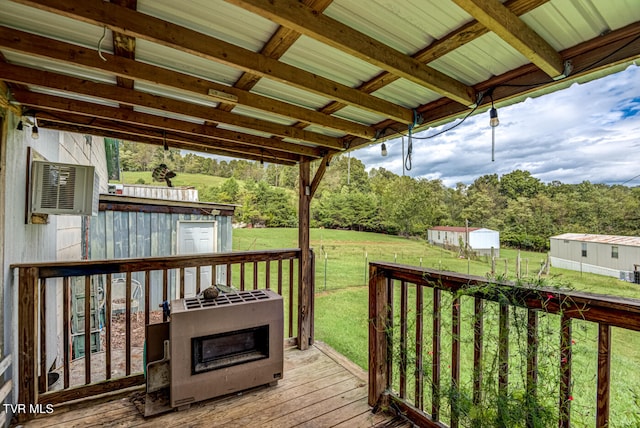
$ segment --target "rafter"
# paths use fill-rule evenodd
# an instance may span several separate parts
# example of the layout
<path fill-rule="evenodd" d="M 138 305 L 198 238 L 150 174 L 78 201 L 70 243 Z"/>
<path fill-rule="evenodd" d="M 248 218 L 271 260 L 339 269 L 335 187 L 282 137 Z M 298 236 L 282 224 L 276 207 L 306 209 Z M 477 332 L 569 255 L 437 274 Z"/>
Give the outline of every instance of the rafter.
<path fill-rule="evenodd" d="M 445 96 L 466 105 L 472 105 L 475 101 L 473 89 L 454 79 L 394 49 L 323 14 L 317 13 L 303 4 L 293 0 L 226 0 L 226 1 L 258 14 L 279 24 L 293 29 L 299 32 L 352 55 Z"/>
<path fill-rule="evenodd" d="M 44 128 L 67 132 L 99 136 L 100 137 L 112 138 L 149 144 L 162 146 L 164 143 L 162 138 L 156 138 L 141 136 L 136 136 L 126 132 L 114 131 L 88 127 L 76 124 L 70 124 L 55 122 L 50 122 L 45 120 L 38 124 Z M 241 154 L 237 152 L 227 150 L 216 147 L 210 144 L 205 145 L 188 142 L 173 141 L 171 147 L 181 149 L 213 154 L 232 157 L 237 157 Z M 263 160 L 268 162 L 286 165 L 294 165 L 299 162 L 295 161 L 272 158 L 266 153 L 263 155 L 242 154 L 241 158 L 257 161 Z"/>
<path fill-rule="evenodd" d="M 71 113 L 39 111 L 37 115 L 39 125 L 44 128 L 44 124 L 57 123 L 82 126 L 87 128 L 125 133 L 129 135 L 131 139 L 142 137 L 158 140 L 164 144 L 165 140 L 170 147 L 175 143 L 184 143 L 223 149 L 230 153 L 243 154 L 251 154 L 257 156 L 262 156 L 266 159 L 270 157 L 276 159 L 280 159 L 292 161 L 299 159 L 299 155 L 273 150 L 267 150 L 262 148 L 231 143 L 225 140 L 199 137 L 174 131 L 155 130 L 146 127 L 124 124 L 115 121 L 89 117 Z"/>
<path fill-rule="evenodd" d="M 132 125 L 139 125 L 151 128 L 160 134 L 164 131 L 188 134 L 197 137 L 216 139 L 254 147 L 262 147 L 268 150 L 275 150 L 316 158 L 323 157 L 325 150 L 269 138 L 262 137 L 200 124 L 138 112 L 121 108 L 112 107 L 39 93 L 27 91 L 15 91 L 14 95 L 22 105 L 37 109 L 44 109 L 54 112 L 74 113 L 88 117 L 106 119 Z"/>
<path fill-rule="evenodd" d="M 558 52 L 546 41 L 501 3 L 497 0 L 453 0 L 456 4 L 517 50 L 551 77 L 554 78 L 562 75 L 564 70 L 563 61 Z"/>
<path fill-rule="evenodd" d="M 120 103 L 172 112 L 179 114 L 255 130 L 287 138 L 295 139 L 335 149 L 342 149 L 343 145 L 339 139 L 261 120 L 226 112 L 209 107 L 123 88 L 103 83 L 98 83 L 25 67 L 7 64 L 0 69 L 0 78 L 6 81 L 45 87 L 82 95 L 100 98 Z"/>
<path fill-rule="evenodd" d="M 13 0 L 20 3 L 100 26 L 106 26 L 112 30 L 134 37 L 156 43 L 249 72 L 333 99 L 394 119 L 406 124 L 413 123 L 413 114 L 411 110 L 328 79 L 278 61 L 260 54 L 231 44 L 204 34 L 172 23 L 100 0 Z"/>
<path fill-rule="evenodd" d="M 106 70 L 120 77 L 129 77 L 136 80 L 178 89 L 203 96 L 211 89 L 230 94 L 238 99 L 237 104 L 296 120 L 302 121 L 322 127 L 369 139 L 374 137 L 375 129 L 371 127 L 280 101 L 243 90 L 231 87 L 175 71 L 102 52 L 107 61 L 102 61 L 95 50 L 0 26 L 0 47 L 8 50 L 56 60 L 93 70 Z"/>

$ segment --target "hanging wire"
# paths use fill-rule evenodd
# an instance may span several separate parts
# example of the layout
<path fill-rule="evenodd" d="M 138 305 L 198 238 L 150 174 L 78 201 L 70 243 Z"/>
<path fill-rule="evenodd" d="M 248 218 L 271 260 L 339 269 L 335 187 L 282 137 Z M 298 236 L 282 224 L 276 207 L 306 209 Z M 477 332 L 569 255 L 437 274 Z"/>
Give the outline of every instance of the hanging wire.
<path fill-rule="evenodd" d="M 103 34 L 98 43 L 98 54 L 101 59 L 106 62 L 107 60 L 102 54 L 102 49 L 101 47 L 102 43 L 106 36 L 107 27 L 105 25 L 103 28 Z"/>

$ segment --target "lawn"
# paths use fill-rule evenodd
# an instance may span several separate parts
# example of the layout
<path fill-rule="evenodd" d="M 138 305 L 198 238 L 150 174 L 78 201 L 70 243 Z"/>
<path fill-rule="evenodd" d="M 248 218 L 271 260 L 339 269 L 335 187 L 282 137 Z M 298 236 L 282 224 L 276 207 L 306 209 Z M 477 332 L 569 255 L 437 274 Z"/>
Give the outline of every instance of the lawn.
<path fill-rule="evenodd" d="M 171 179 L 172 183 L 174 187 L 191 186 L 199 189 L 203 189 L 209 186 L 220 186 L 228 179 L 221 177 L 202 174 L 178 173 L 175 178 Z M 125 183 L 139 183 L 149 185 L 158 185 L 160 182 L 154 182 L 153 180 L 151 171 L 123 171 L 120 182 Z M 243 186 L 244 182 L 238 179 L 238 183 Z M 165 185 L 163 181 L 161 185 Z"/>
<path fill-rule="evenodd" d="M 311 229 L 311 245 L 316 254 L 315 338 L 327 343 L 366 370 L 368 363 L 368 315 L 367 262 L 372 261 L 384 261 L 415 265 L 483 276 L 490 272 L 491 264 L 487 257 L 469 261 L 458 258 L 458 254 L 429 245 L 424 241 L 380 234 L 320 229 Z M 640 381 L 637 368 L 640 364 L 640 333 L 613 329 L 612 386 L 612 427 L 638 426 L 638 406 L 640 402 Z M 574 348 L 573 353 L 574 398 L 572 418 L 573 426 L 593 426 L 595 411 L 595 384 L 597 353 L 597 325 L 575 320 L 573 327 Z M 554 285 L 584 291 L 640 298 L 640 287 L 608 277 L 552 268 L 547 281 Z M 557 413 L 558 358 L 559 328 L 558 316 L 541 316 L 540 330 L 544 336 L 541 340 L 548 349 L 541 348 L 541 383 L 547 378 L 545 396 L 548 408 Z M 293 248 L 297 246 L 297 229 L 235 229 L 233 250 L 253 250 L 279 248 Z M 520 252 L 522 276 L 535 277 L 546 254 Z M 517 250 L 502 249 L 496 268 L 497 274 L 503 274 L 506 267 L 508 277 L 515 278 Z M 515 399 L 521 399 L 524 392 L 518 378 L 522 370 L 522 358 L 510 368 L 511 392 Z M 491 362 L 495 353 L 495 332 L 486 326 L 486 361 Z M 462 340 L 463 355 L 472 354 L 472 327 L 465 323 Z M 463 362 L 463 388 L 469 385 L 471 368 Z M 450 355 L 451 334 L 443 336 L 443 355 Z M 463 315 L 471 313 L 473 305 L 471 299 L 462 303 Z M 517 318 L 525 315 L 513 312 L 512 329 L 517 330 Z M 517 356 L 518 345 L 512 337 L 512 359 Z M 450 325 L 450 314 L 443 317 L 443 326 Z M 451 304 L 450 295 L 443 299 L 444 308 Z M 425 292 L 425 308 L 429 303 L 430 291 Z M 427 345 L 431 340 L 427 333 L 424 339 Z M 443 367 L 443 380 L 447 375 L 447 368 Z M 426 315 L 424 325 L 430 325 Z"/>

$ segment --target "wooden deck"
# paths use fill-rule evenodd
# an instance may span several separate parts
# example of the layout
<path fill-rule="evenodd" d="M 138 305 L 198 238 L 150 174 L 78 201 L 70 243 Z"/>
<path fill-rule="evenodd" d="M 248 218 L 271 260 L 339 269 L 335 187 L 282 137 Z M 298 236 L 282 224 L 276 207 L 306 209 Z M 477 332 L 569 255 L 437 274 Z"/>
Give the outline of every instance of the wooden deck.
<path fill-rule="evenodd" d="M 95 404 L 79 404 L 55 409 L 53 414 L 41 417 L 24 424 L 25 427 L 175 427 L 205 427 L 218 426 L 241 427 L 252 426 L 284 428 L 297 426 L 316 427 L 403 427 L 412 425 L 387 414 L 373 414 L 367 403 L 367 373 L 323 343 L 317 343 L 305 352 L 292 347 L 285 348 L 284 377 L 275 387 L 260 387 L 238 394 L 197 403 L 187 409 L 145 419 L 132 402 L 136 392 L 127 397 Z"/>

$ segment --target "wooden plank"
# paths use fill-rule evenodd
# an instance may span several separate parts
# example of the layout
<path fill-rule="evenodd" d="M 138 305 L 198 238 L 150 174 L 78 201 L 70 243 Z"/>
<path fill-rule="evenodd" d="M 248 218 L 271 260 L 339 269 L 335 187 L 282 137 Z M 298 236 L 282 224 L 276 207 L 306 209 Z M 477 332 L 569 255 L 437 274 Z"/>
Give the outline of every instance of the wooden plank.
<path fill-rule="evenodd" d="M 571 390 L 571 383 L 572 347 L 571 343 L 572 337 L 572 319 L 563 315 L 561 318 L 560 345 L 560 379 L 559 428 L 568 428 L 572 425 L 570 423 L 571 403 L 572 399 Z"/>
<path fill-rule="evenodd" d="M 502 415 L 508 394 L 509 362 L 509 305 L 500 302 L 499 311 L 498 353 L 498 418 L 502 421 L 506 419 Z"/>
<path fill-rule="evenodd" d="M 387 290 L 387 280 L 375 266 L 370 265 L 369 286 L 369 382 L 368 404 L 371 406 L 384 405 L 381 400 L 385 391 L 389 384 L 387 365 L 388 353 L 387 333 L 388 329 L 388 320 L 389 304 Z"/>
<path fill-rule="evenodd" d="M 406 282 L 402 280 L 400 294 L 401 299 L 400 306 L 400 351 L 399 374 L 399 392 L 400 398 L 404 399 L 406 398 L 407 370 L 407 328 L 408 306 L 408 287 Z"/>
<path fill-rule="evenodd" d="M 484 326 L 484 303 L 482 299 L 478 297 L 474 297 L 474 348 L 473 371 L 473 402 L 474 406 L 480 406 L 482 401 L 483 361 L 483 348 Z M 474 428 L 478 428 L 482 426 L 482 421 L 477 419 L 472 419 L 472 425 Z"/>
<path fill-rule="evenodd" d="M 112 276 L 108 273 L 106 276 L 106 290 L 105 297 L 106 301 L 105 308 L 105 376 L 106 380 L 111 380 L 111 360 L 112 356 L 111 351 L 111 340 L 112 334 L 111 330 L 112 324 Z M 68 383 L 65 384 L 65 390 L 69 387 Z M 64 373 L 68 373 L 66 369 Z"/>
<path fill-rule="evenodd" d="M 10 367 L 12 361 L 12 357 L 10 353 L 8 356 L 7 354 L 1 362 L 0 360 L 0 377 L 2 377 L 7 369 Z"/>
<path fill-rule="evenodd" d="M 265 288 L 270 289 L 270 275 L 271 277 L 270 270 L 270 261 L 266 261 L 265 266 Z"/>
<path fill-rule="evenodd" d="M 282 295 L 283 285 L 283 272 L 282 259 L 278 259 L 278 266 L 277 270 L 278 274 L 278 282 L 277 293 L 281 295 Z"/>
<path fill-rule="evenodd" d="M 530 402 L 536 403 L 537 401 L 538 364 L 538 349 L 539 345 L 538 330 L 538 311 L 528 310 L 527 315 L 528 320 L 527 325 L 527 383 L 526 388 L 528 397 L 531 398 Z M 527 425 L 528 428 L 533 428 L 535 425 L 533 417 L 533 412 L 538 410 L 536 409 L 528 408 Z"/>
<path fill-rule="evenodd" d="M 84 281 L 84 352 L 85 384 L 91 384 L 91 356 L 92 352 L 91 341 L 91 276 L 85 276 Z"/>
<path fill-rule="evenodd" d="M 423 353 L 423 344 L 424 340 L 423 335 L 424 331 L 423 318 L 424 303 L 423 302 L 423 287 L 416 285 L 416 308 L 415 323 L 416 327 L 415 336 L 415 372 L 414 376 L 415 380 L 414 393 L 414 406 L 423 411 L 424 407 L 424 376 Z"/>
<path fill-rule="evenodd" d="M 226 285 L 229 287 L 231 287 L 232 283 L 232 266 L 234 266 L 230 263 L 227 263 L 226 268 Z"/>
<path fill-rule="evenodd" d="M 132 272 L 127 272 L 126 276 L 125 295 L 125 365 L 125 371 L 127 377 L 131 374 L 131 344 L 132 336 L 131 309 Z"/>
<path fill-rule="evenodd" d="M 40 325 L 40 368 L 39 385 L 38 387 L 40 392 L 46 392 L 48 388 L 47 361 L 47 351 L 46 346 L 47 336 L 46 325 L 47 327 L 46 318 L 46 308 L 47 304 L 46 293 L 46 279 L 41 279 L 39 287 L 40 293 L 40 315 L 39 313 Z"/>
<path fill-rule="evenodd" d="M 74 400 L 83 399 L 136 386 L 143 385 L 145 382 L 143 373 L 131 376 L 104 381 L 82 386 L 71 388 L 65 390 L 49 392 L 40 396 L 39 403 L 46 404 L 58 404 Z"/>
<path fill-rule="evenodd" d="M 387 304 L 388 308 L 386 312 L 386 326 L 387 356 L 386 367 L 387 365 L 387 390 L 394 382 L 394 372 L 393 368 L 394 360 L 393 346 L 394 342 L 394 321 L 395 323 L 394 314 L 395 314 L 394 307 L 394 299 L 395 295 L 394 291 L 395 281 L 387 277 L 386 285 L 387 299 Z"/>
<path fill-rule="evenodd" d="M 312 276 L 316 273 L 311 271 L 310 236 L 310 204 L 311 200 L 310 187 L 311 183 L 310 170 L 310 162 L 306 160 L 300 161 L 299 168 L 299 185 L 298 236 L 298 245 L 300 249 L 298 268 L 299 273 L 298 280 L 298 345 L 302 351 L 309 347 L 311 340 L 311 321 L 314 315 L 311 311 L 311 300 L 315 297 L 311 294 L 312 282 Z"/>
<path fill-rule="evenodd" d="M 0 388 L 0 403 L 4 403 L 5 400 L 11 392 L 13 385 L 13 381 L 11 380 L 7 380 Z"/>
<path fill-rule="evenodd" d="M 452 338 L 451 371 L 451 384 L 453 395 L 451 401 L 451 428 L 458 428 L 460 420 L 460 406 L 458 402 L 458 398 L 460 387 L 460 362 L 461 358 L 460 351 L 460 344 L 461 340 L 460 336 L 461 328 L 461 311 L 460 309 L 461 301 L 460 297 L 455 297 L 452 302 Z"/>
<path fill-rule="evenodd" d="M 258 263 L 257 261 L 253 263 L 253 289 L 256 290 L 258 289 Z"/>
<path fill-rule="evenodd" d="M 596 426 L 600 428 L 609 427 L 610 399 L 610 390 L 611 378 L 610 374 L 611 368 L 611 326 L 604 324 L 600 324 L 598 338 L 598 369 L 597 392 L 597 407 Z"/>
<path fill-rule="evenodd" d="M 498 0 L 454 0 L 455 3 L 514 48 L 553 78 L 561 76 L 563 72 L 563 61 L 559 53 L 545 40 L 528 26 Z"/>
<path fill-rule="evenodd" d="M 148 325 L 150 321 L 150 303 L 151 281 L 151 271 L 144 271 L 145 279 L 144 294 L 145 292 L 144 300 L 145 310 L 144 319 L 145 325 Z M 199 273 L 199 267 L 198 270 Z"/>
<path fill-rule="evenodd" d="M 441 290 L 433 287 L 433 314 L 432 321 L 433 321 L 432 334 L 432 399 L 431 418 L 435 421 L 439 421 L 440 413 L 440 407 L 441 399 L 440 395 L 441 379 Z"/>
<path fill-rule="evenodd" d="M 238 97 L 238 102 L 232 105 L 242 105 L 297 120 L 369 139 L 375 138 L 375 130 L 371 127 L 291 104 L 250 92 L 250 88 L 232 87 L 194 76 L 126 58 L 119 58 L 107 52 L 101 52 L 107 61 L 102 61 L 95 50 L 16 30 L 0 26 L 0 45 L 4 49 L 29 53 L 39 57 L 44 57 L 94 70 L 108 71 L 118 76 L 130 77 L 136 80 L 180 89 L 200 96 L 208 95 L 209 89 L 227 93 Z"/>
<path fill-rule="evenodd" d="M 65 389 L 69 388 L 70 382 L 71 345 L 71 313 L 70 282 L 70 278 L 66 277 L 63 280 L 63 356 L 64 360 L 63 375 L 63 384 Z M 107 320 L 107 339 L 106 343 L 109 344 L 109 337 L 108 329 L 109 325 Z M 110 296 L 110 287 L 108 284 L 107 288 L 107 292 L 106 296 Z M 107 298 L 107 311 L 110 307 L 110 300 Z"/>
<path fill-rule="evenodd" d="M 293 338 L 293 324 L 294 302 L 294 259 L 290 259 L 289 262 L 289 303 L 288 312 L 289 310 L 288 317 L 288 336 Z"/>
<path fill-rule="evenodd" d="M 38 368 L 36 339 L 38 331 L 37 315 L 35 310 L 38 306 L 39 295 L 37 292 L 39 269 L 35 267 L 25 267 L 19 269 L 18 302 L 18 364 L 19 382 L 17 386 L 18 390 L 18 403 L 38 403 L 38 385 L 37 372 Z M 23 413 L 18 415 L 19 422 L 27 420 L 29 415 Z"/>
<path fill-rule="evenodd" d="M 163 283 L 162 281 L 163 286 L 162 291 L 163 289 L 163 302 L 168 301 L 169 289 L 168 273 L 168 269 L 164 269 L 162 270 L 163 274 Z"/>
<path fill-rule="evenodd" d="M 240 265 L 240 290 L 243 291 L 245 290 L 245 273 L 246 269 L 245 264 L 243 261 Z"/>
<path fill-rule="evenodd" d="M 197 266 L 199 267 L 196 267 L 196 294 L 199 294 L 202 290 L 203 288 L 201 282 L 202 281 L 201 274 L 201 266 Z M 212 272 L 212 277 L 213 275 L 212 281 L 214 285 L 216 283 L 216 279 L 215 277 L 216 273 L 213 269 Z"/>
<path fill-rule="evenodd" d="M 0 73 L 0 78 L 10 82 L 42 86 L 83 95 L 93 94 L 98 97 L 133 106 L 160 109 L 195 117 L 255 130 L 285 138 L 290 138 L 315 144 L 332 149 L 341 149 L 343 146 L 338 138 L 277 124 L 266 120 L 253 118 L 223 111 L 212 107 L 145 93 L 104 83 L 93 82 L 46 71 L 41 71 L 27 67 L 4 63 Z M 172 130 L 171 135 L 176 136 L 181 133 L 185 133 L 184 137 L 198 140 L 192 127 L 188 128 L 185 123 L 177 120 L 158 120 L 148 115 L 132 113 L 131 117 L 118 108 L 104 108 L 96 106 L 99 112 L 97 121 L 119 120 L 128 121 L 135 119 L 149 126 L 162 126 Z M 16 98 L 24 97 L 31 104 L 42 103 L 58 110 L 63 109 L 73 110 L 82 115 L 87 115 L 88 104 L 77 102 L 68 102 L 64 104 L 48 97 L 29 96 L 28 91 L 15 91 Z M 259 146 L 264 145 L 273 150 L 284 150 L 286 146 L 276 141 L 270 142 L 246 134 L 235 137 L 227 132 L 214 132 L 205 126 L 197 128 L 208 138 L 213 138 L 217 135 L 233 140 L 228 142 L 249 144 L 253 142 Z M 112 129 L 103 121 L 102 129 Z M 320 157 L 319 151 L 314 157 Z M 80 122 L 87 125 L 89 121 Z M 49 116 L 50 121 L 56 119 Z M 22 75 L 27 72 L 29 76 Z"/>
<path fill-rule="evenodd" d="M 476 102 L 471 88 L 409 56 L 390 47 L 324 14 L 320 14 L 303 4 L 292 0 L 227 0 L 244 8 L 333 47 L 431 90 L 439 93 L 464 105 L 470 105 Z"/>

